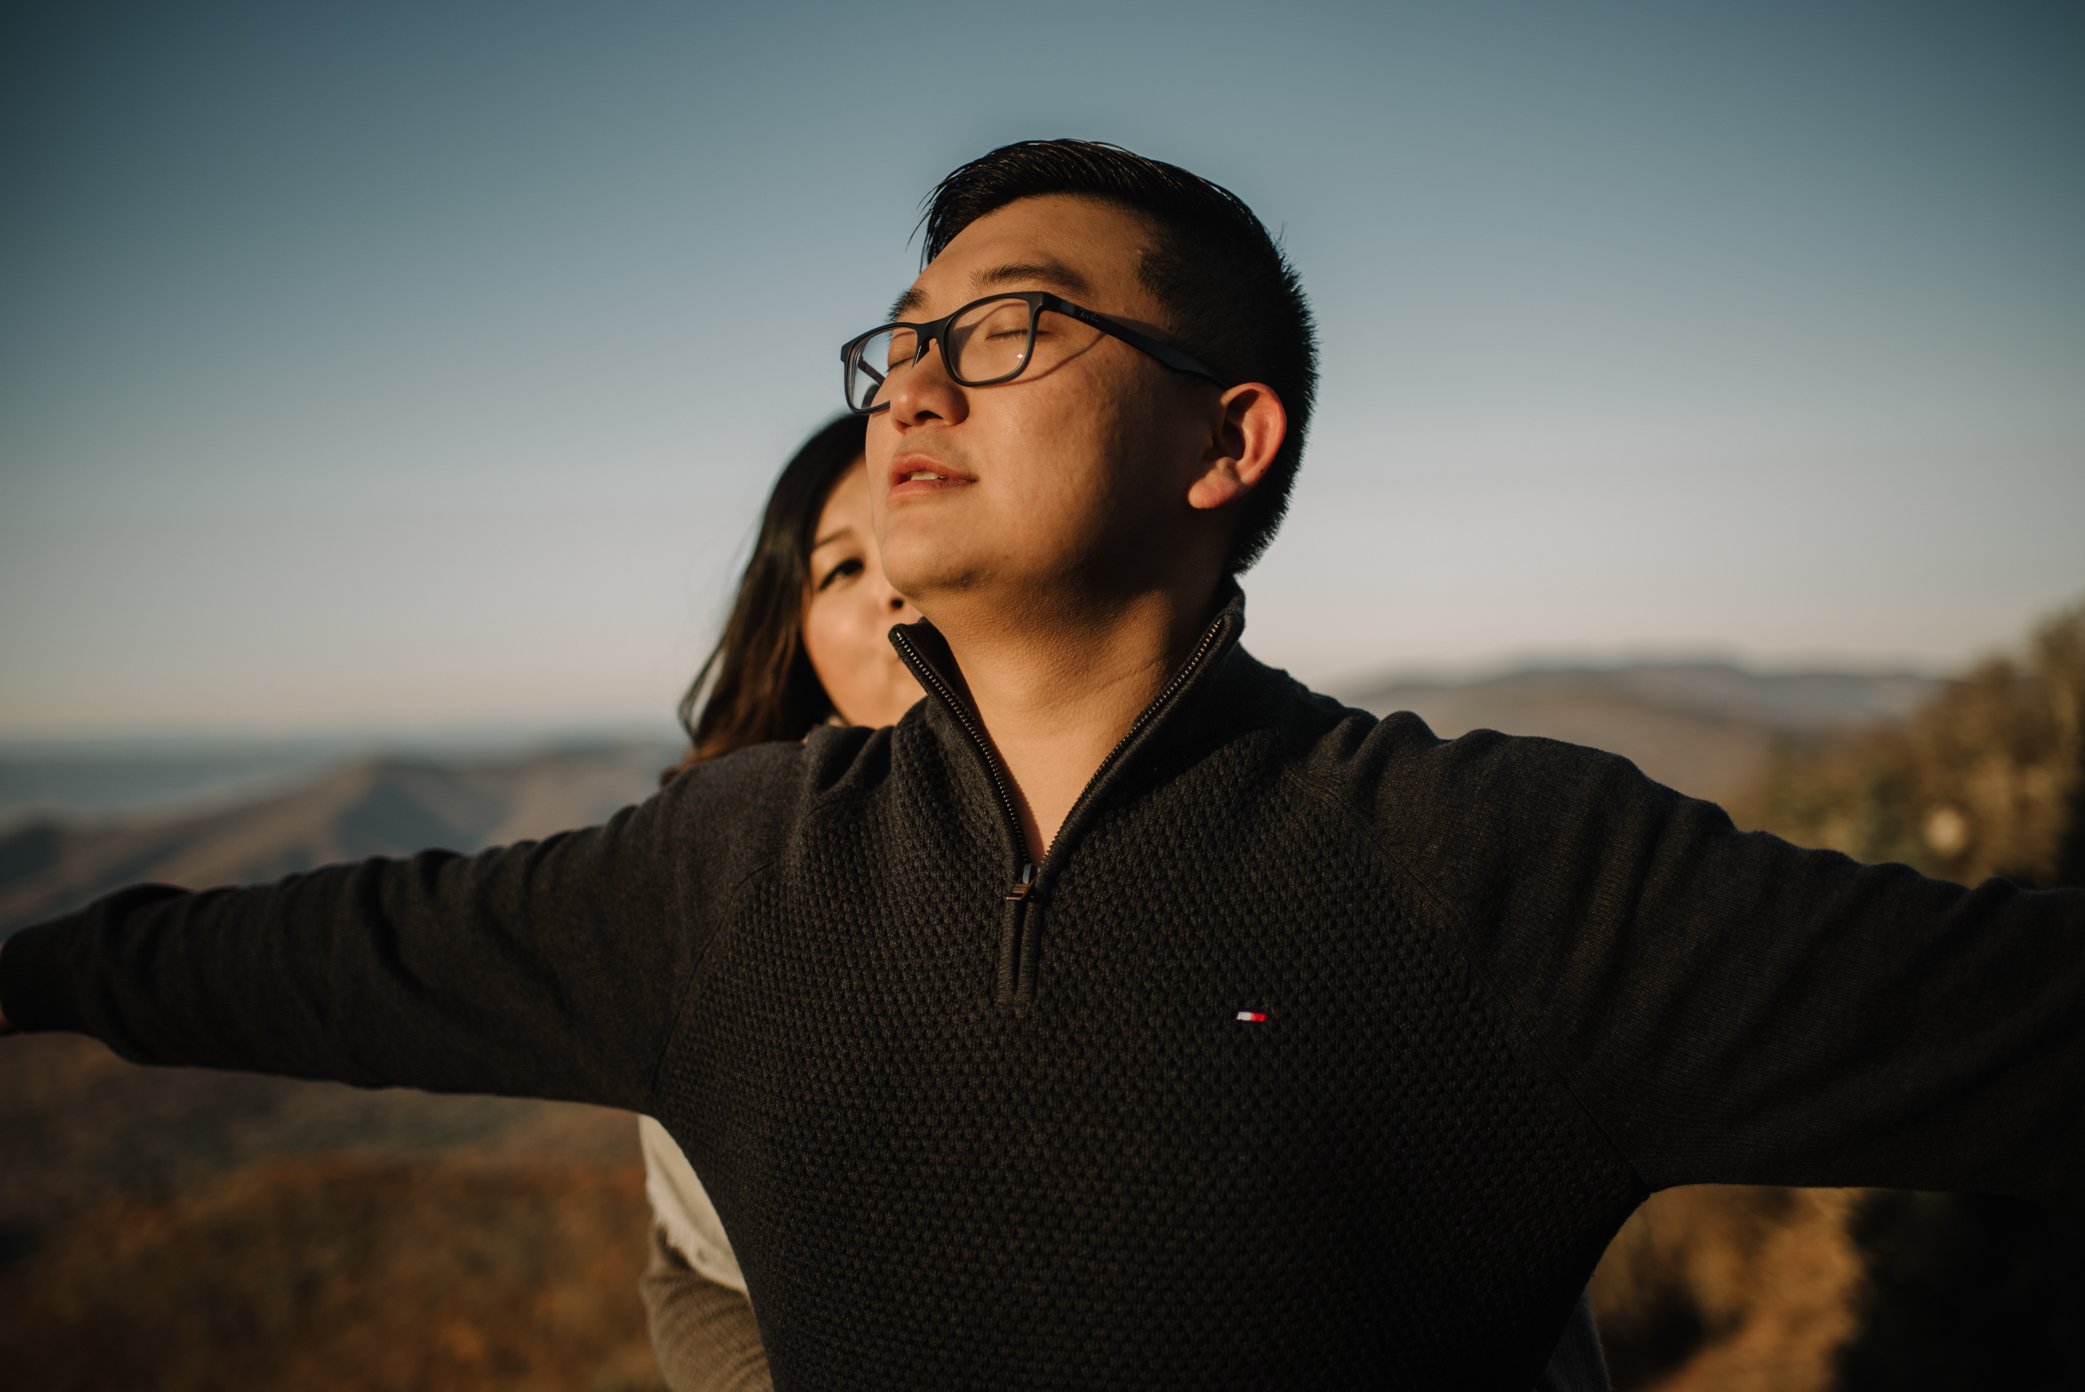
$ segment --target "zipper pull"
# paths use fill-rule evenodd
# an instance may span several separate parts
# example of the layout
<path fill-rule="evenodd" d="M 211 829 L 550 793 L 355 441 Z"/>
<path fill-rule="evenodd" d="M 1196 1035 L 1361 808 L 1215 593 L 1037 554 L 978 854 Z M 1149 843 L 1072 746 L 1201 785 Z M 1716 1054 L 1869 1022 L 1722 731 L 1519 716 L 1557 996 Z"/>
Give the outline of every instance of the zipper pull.
<path fill-rule="evenodd" d="M 1024 863 L 1017 879 L 1009 888 L 1003 899 L 1009 902 L 1019 902 L 1025 899 L 1031 888 L 1036 874 L 1036 867 L 1029 863 Z"/>

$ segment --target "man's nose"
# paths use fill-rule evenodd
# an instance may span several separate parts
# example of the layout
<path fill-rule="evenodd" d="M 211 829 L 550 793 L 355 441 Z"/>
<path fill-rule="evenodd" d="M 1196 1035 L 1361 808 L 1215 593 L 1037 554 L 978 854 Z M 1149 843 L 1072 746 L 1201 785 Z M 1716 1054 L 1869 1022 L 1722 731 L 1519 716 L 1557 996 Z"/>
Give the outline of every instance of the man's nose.
<path fill-rule="evenodd" d="M 902 429 L 927 420 L 939 420 L 950 424 L 968 414 L 964 394 L 948 374 L 941 344 L 937 340 L 930 343 L 912 365 L 893 375 L 890 386 L 891 417 Z"/>

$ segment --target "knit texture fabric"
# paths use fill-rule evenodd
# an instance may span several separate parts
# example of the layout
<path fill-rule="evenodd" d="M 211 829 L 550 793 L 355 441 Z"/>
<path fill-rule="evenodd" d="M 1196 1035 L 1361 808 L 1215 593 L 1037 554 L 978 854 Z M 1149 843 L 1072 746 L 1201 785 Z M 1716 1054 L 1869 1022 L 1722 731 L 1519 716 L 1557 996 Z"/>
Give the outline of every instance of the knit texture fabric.
<path fill-rule="evenodd" d="M 1606 1240 L 1650 1189 L 1690 1181 L 2044 1190 L 2078 1177 L 2085 1126 L 2085 893 L 1962 888 L 1735 831 L 1720 811 L 1648 782 L 1624 760 L 1567 745 L 1481 733 L 1443 743 L 1409 714 L 1379 721 L 1309 692 L 1236 648 L 1243 602 L 1234 597 L 1199 656 L 1099 775 L 1024 891 L 1022 846 L 968 712 L 933 695 L 892 730 L 830 730 L 701 765 L 605 827 L 465 858 L 444 853 L 324 869 L 268 887 L 199 894 L 140 888 L 15 938 L 0 955 L 0 1005 L 24 1027 L 87 1030 L 133 1059 L 271 1070 L 357 1082 L 584 1099 L 655 1115 L 688 1152 L 738 1249 L 777 1388 L 1528 1388 L 1544 1366 Z M 923 624 L 908 635 L 935 677 L 953 660 Z"/>

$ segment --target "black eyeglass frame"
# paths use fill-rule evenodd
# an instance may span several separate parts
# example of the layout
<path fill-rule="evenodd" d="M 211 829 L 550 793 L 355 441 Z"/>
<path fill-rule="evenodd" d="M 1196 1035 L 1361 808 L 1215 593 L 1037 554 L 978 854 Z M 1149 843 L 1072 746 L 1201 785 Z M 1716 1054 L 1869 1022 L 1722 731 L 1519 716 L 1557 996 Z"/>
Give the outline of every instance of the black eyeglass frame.
<path fill-rule="evenodd" d="M 870 416 L 889 409 L 889 400 L 867 408 L 855 407 L 847 388 L 857 368 L 876 378 L 879 387 L 888 377 L 861 363 L 861 352 L 870 339 L 901 328 L 914 330 L 919 335 L 911 365 L 918 365 L 934 342 L 941 342 L 944 368 L 957 385 L 968 387 L 996 385 L 1016 379 L 1031 363 L 1040 314 L 1046 309 L 1063 314 L 1128 343 L 1169 368 L 1205 378 L 1224 389 L 1232 385 L 1199 361 L 1134 329 L 1044 291 L 993 294 L 964 304 L 947 316 L 928 322 L 893 321 L 859 335 L 842 345 L 843 395 L 852 414 Z M 945 336 L 956 319 L 981 305 L 1002 300 L 1020 300 L 1030 305 L 1028 343 L 1015 370 L 990 379 L 972 380 L 958 376 Z"/>

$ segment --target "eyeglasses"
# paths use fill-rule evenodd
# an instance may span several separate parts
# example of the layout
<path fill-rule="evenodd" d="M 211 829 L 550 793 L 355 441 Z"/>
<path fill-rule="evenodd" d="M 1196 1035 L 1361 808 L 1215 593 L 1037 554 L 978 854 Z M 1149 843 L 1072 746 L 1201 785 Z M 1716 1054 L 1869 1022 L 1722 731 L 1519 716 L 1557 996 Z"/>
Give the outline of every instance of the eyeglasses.
<path fill-rule="evenodd" d="M 1054 366 L 1093 341 L 1091 335 L 1056 318 L 1061 316 L 1130 344 L 1172 369 L 1204 377 L 1221 387 L 1230 385 L 1202 363 L 1146 335 L 1045 291 L 992 296 L 972 302 L 938 320 L 922 323 L 894 322 L 850 340 L 841 348 L 847 406 L 854 414 L 873 415 L 890 406 L 889 378 L 921 361 L 935 341 L 941 343 L 944 366 L 956 385 L 976 387 L 1010 382 L 1036 362 Z"/>

